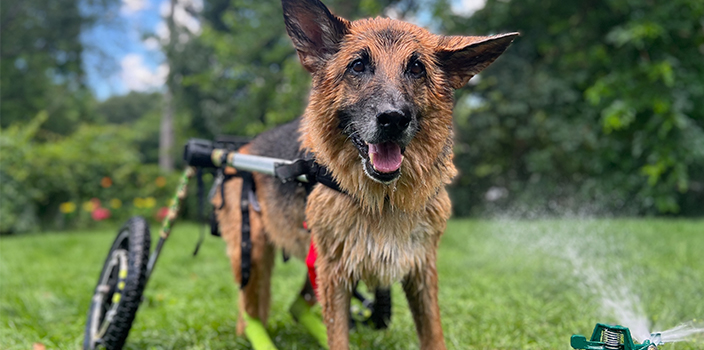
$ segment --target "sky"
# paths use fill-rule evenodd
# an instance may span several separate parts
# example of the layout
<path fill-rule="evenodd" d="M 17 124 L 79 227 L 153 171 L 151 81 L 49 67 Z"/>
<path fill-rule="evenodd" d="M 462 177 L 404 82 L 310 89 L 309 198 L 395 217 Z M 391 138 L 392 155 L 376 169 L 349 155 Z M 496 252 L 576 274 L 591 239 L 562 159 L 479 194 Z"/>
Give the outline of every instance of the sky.
<path fill-rule="evenodd" d="M 87 74 L 88 84 L 99 100 L 104 100 L 114 95 L 122 95 L 132 91 L 148 92 L 162 90 L 169 69 L 165 62 L 165 58 L 160 49 L 161 45 L 170 35 L 164 18 L 170 14 L 169 0 L 122 0 L 117 13 L 105 15 L 106 19 L 84 34 L 82 38 L 84 44 L 88 49 L 84 54 L 84 68 Z M 198 11 L 202 10 L 204 0 L 178 0 L 174 16 L 176 24 L 187 29 L 195 36 L 201 32 L 201 25 L 198 20 L 186 12 L 185 8 L 189 6 Z M 452 0 L 452 9 L 456 14 L 468 16 L 484 6 L 485 0 Z M 422 14 L 416 21 L 423 22 Z"/>
<path fill-rule="evenodd" d="M 160 49 L 162 43 L 169 39 L 169 32 L 164 18 L 170 14 L 169 0 L 122 0 L 121 5 L 115 14 L 107 15 L 105 20 L 84 34 L 82 38 L 84 44 L 89 48 L 84 55 L 84 67 L 86 71 L 89 86 L 100 100 L 116 95 L 126 94 L 130 91 L 153 91 L 162 89 L 168 72 L 168 67 L 165 63 L 165 58 Z M 174 17 L 176 24 L 186 28 L 194 34 L 200 34 L 200 23 L 185 11 L 185 6 L 192 6 L 197 10 L 202 10 L 202 0 L 179 0 Z"/>

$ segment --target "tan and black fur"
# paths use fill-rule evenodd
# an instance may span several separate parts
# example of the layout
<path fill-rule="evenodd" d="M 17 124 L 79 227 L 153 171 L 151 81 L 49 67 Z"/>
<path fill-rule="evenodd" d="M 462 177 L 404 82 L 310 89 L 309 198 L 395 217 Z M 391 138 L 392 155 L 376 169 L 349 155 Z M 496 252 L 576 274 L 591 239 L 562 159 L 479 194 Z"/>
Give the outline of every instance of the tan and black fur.
<path fill-rule="evenodd" d="M 321 303 L 331 349 L 348 349 L 348 318 L 351 289 L 360 280 L 371 286 L 387 286 L 401 280 L 413 315 L 422 349 L 445 349 L 438 305 L 437 248 L 451 211 L 451 204 L 445 187 L 457 173 L 452 161 L 452 120 L 453 92 L 491 63 L 508 47 L 517 33 L 486 37 L 440 36 L 410 24 L 385 18 L 365 19 L 351 22 L 333 15 L 319 0 L 283 0 L 284 21 L 303 65 L 313 76 L 309 103 L 302 117 L 288 124 L 261 134 L 239 152 L 288 159 L 311 157 L 328 168 L 345 194 L 318 184 L 307 197 L 304 188 L 292 183 L 283 184 L 269 176 L 254 174 L 261 213 L 251 210 L 253 253 L 251 282 L 240 292 L 240 309 L 266 322 L 269 305 L 269 284 L 275 248 L 281 248 L 292 256 L 304 258 L 312 237 L 318 251 L 317 270 L 318 298 Z M 239 282 L 240 216 L 239 204 L 241 180 L 235 179 L 226 183 L 226 206 L 217 213 L 236 277 Z M 386 145 L 392 149 L 381 157 L 392 163 L 402 151 L 400 168 L 380 172 L 372 158 L 370 145 Z M 242 331 L 243 322 L 241 317 L 237 330 Z M 302 227 L 306 220 L 311 233 Z M 222 198 L 215 197 L 214 202 L 218 206 Z"/>

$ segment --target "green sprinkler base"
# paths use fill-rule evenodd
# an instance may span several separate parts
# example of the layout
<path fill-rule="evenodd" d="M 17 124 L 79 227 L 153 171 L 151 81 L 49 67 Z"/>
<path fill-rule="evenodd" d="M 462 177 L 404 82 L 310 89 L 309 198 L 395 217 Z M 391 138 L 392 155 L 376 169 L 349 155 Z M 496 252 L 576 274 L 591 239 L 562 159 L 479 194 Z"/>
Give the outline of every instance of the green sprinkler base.
<path fill-rule="evenodd" d="M 241 313 L 246 323 L 245 332 L 246 337 L 250 342 L 254 350 L 278 350 L 274 344 L 268 334 L 264 326 L 260 320 L 249 316 L 246 311 Z"/>
<path fill-rule="evenodd" d="M 657 350 L 657 344 L 651 343 L 651 340 L 646 340 L 641 344 L 634 343 L 629 329 L 619 325 L 610 325 L 597 323 L 589 341 L 583 335 L 573 335 L 571 338 L 571 344 L 572 348 L 582 350 L 607 350 L 611 349 L 634 350 Z M 659 336 L 659 334 L 651 334 L 652 337 Z"/>
<path fill-rule="evenodd" d="M 290 307 L 289 311 L 297 322 L 303 326 L 317 341 L 324 349 L 328 349 L 327 330 L 321 319 L 314 314 L 311 310 L 311 306 L 301 297 L 298 297 Z"/>

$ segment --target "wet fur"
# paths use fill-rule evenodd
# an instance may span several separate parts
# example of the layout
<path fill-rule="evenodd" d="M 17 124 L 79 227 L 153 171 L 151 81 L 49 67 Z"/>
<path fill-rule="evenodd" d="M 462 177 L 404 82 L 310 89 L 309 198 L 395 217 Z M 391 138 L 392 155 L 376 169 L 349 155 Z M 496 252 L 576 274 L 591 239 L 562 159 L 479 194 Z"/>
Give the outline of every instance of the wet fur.
<path fill-rule="evenodd" d="M 411 24 L 384 18 L 366 19 L 350 22 L 333 15 L 317 0 L 283 1 L 284 15 L 288 30 L 303 64 L 313 75 L 310 102 L 301 118 L 260 135 L 239 152 L 286 159 L 313 157 L 328 168 L 346 193 L 340 193 L 318 184 L 307 198 L 303 187 L 295 183 L 283 184 L 269 176 L 254 174 L 261 214 L 251 210 L 253 250 L 253 268 L 249 283 L 240 294 L 240 309 L 265 322 L 268 313 L 269 283 L 275 248 L 282 248 L 286 253 L 301 258 L 305 256 L 312 236 L 317 247 L 318 297 L 321 303 L 331 349 L 347 349 L 349 303 L 352 286 L 360 280 L 372 286 L 387 286 L 402 280 L 423 349 L 445 349 L 437 297 L 436 251 L 451 211 L 451 203 L 444 187 L 457 174 L 452 159 L 452 122 L 453 90 L 462 86 L 503 52 L 515 35 L 503 37 L 448 37 L 435 35 Z M 365 174 L 359 149 L 350 141 L 354 133 L 366 133 L 359 118 L 386 99 L 405 101 L 409 113 L 413 113 L 412 138 L 406 147 L 399 178 L 386 185 Z M 235 276 L 239 283 L 240 217 L 239 205 L 241 180 L 235 179 L 226 184 L 226 204 L 217 214 Z M 348 67 L 361 53 L 368 56 L 375 73 L 367 77 L 348 74 Z M 421 78 L 407 76 L 404 69 L 413 57 L 423 59 L 426 74 Z M 212 202 L 218 206 L 222 199 L 217 195 Z M 311 234 L 302 228 L 305 219 Z M 241 318 L 237 330 L 242 331 L 244 325 Z"/>

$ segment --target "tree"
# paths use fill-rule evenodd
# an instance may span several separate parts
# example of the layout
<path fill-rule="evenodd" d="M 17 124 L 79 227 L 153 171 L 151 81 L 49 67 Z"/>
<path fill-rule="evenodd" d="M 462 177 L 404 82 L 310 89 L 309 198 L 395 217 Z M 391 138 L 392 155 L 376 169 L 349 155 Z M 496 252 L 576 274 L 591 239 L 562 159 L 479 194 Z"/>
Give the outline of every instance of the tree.
<path fill-rule="evenodd" d="M 146 113 L 158 111 L 161 106 L 161 94 L 156 92 L 146 93 L 132 91 L 125 95 L 121 95 L 113 96 L 102 102 L 96 105 L 95 111 L 97 119 L 101 122 L 105 122 L 113 124 L 132 124 L 141 119 Z"/>
<path fill-rule="evenodd" d="M 125 95 L 120 95 L 111 97 L 104 101 L 97 104 L 95 108 L 96 115 L 95 119 L 102 123 L 117 124 L 129 127 L 133 130 L 134 138 L 132 141 L 138 148 L 141 155 L 141 162 L 158 164 L 159 156 L 159 144 L 160 122 L 163 108 L 162 93 L 155 92 L 149 93 L 145 93 L 133 91 Z"/>
<path fill-rule="evenodd" d="M 11 0 L 2 2 L 0 25 L 1 34 L 0 49 L 0 111 L 2 116 L 0 126 L 4 127 L 16 123 L 26 123 L 41 111 L 46 110 L 50 117 L 42 126 L 43 133 L 39 133 L 38 137 L 50 137 L 54 133 L 67 135 L 82 121 L 90 120 L 90 109 L 94 99 L 84 84 L 84 76 L 81 57 L 84 47 L 80 39 L 81 32 L 95 23 L 96 19 L 104 13 L 110 11 L 118 1 L 112 0 L 64 0 L 47 2 L 38 0 Z"/>
<path fill-rule="evenodd" d="M 173 91 L 174 87 L 173 74 L 169 73 L 166 83 L 166 90 L 164 94 L 162 117 L 160 123 L 159 146 L 159 165 L 162 170 L 168 172 L 173 171 L 174 167 L 174 161 L 172 153 L 172 149 L 174 145 L 174 120 Z M 171 62 L 174 56 L 174 51 L 178 38 L 174 19 L 177 0 L 170 0 L 170 10 L 166 20 L 169 31 L 169 37 L 167 42 L 164 47 L 168 66 L 171 67 Z"/>
<path fill-rule="evenodd" d="M 468 19 L 444 11 L 441 3 L 436 11 L 444 28 L 449 32 L 485 34 L 520 30 L 521 36 L 495 64 L 482 74 L 477 84 L 458 93 L 457 124 L 458 147 L 457 160 L 462 172 L 455 191 L 455 204 L 461 213 L 468 213 L 486 203 L 483 197 L 492 186 L 507 190 L 510 196 L 497 203 L 542 208 L 580 207 L 590 202 L 598 213 L 701 213 L 704 196 L 704 68 L 702 62 L 704 3 L 697 0 L 676 0 L 664 2 L 644 0 L 608 0 L 577 2 L 551 0 L 505 1 L 489 0 L 485 8 Z"/>

